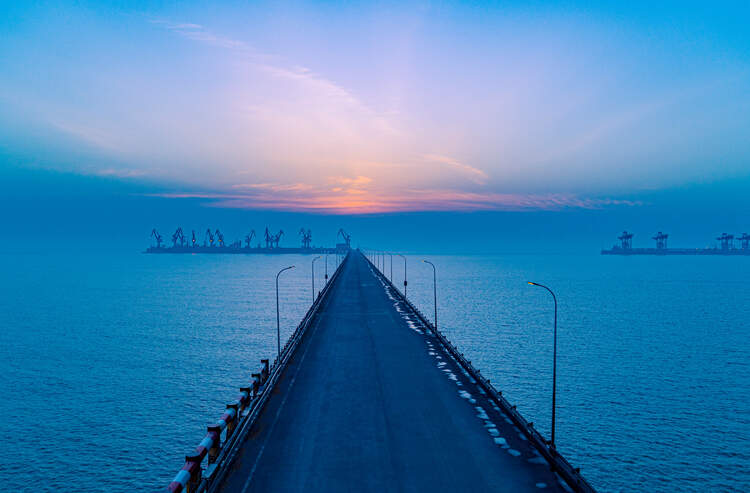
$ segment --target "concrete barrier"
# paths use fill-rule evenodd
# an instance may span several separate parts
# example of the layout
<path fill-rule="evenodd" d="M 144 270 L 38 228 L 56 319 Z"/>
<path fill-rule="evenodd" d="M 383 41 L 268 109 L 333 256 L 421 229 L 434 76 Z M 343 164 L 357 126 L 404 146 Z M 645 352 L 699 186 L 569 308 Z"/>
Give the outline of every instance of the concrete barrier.
<path fill-rule="evenodd" d="M 202 462 L 208 456 L 208 464 L 212 464 L 218 459 L 221 449 L 221 442 L 222 432 L 225 436 L 225 442 L 231 438 L 244 409 L 248 408 L 254 396 L 251 392 L 251 387 L 242 387 L 237 401 L 227 404 L 225 411 L 214 425 L 208 426 L 207 433 L 196 449 L 194 454 L 186 457 L 185 464 L 168 486 L 168 490 L 175 493 L 184 491 L 190 493 L 198 491 L 202 481 Z M 262 385 L 263 374 L 268 375 L 268 360 L 262 360 L 263 366 L 261 372 L 255 375 L 259 377 L 254 384 Z"/>

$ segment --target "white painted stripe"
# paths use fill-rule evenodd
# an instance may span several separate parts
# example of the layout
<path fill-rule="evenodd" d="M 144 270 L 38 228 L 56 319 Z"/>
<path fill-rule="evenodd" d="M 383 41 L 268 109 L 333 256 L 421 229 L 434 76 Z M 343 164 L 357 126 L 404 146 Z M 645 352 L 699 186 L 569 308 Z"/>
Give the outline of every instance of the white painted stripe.
<path fill-rule="evenodd" d="M 186 485 L 190 478 L 190 473 L 187 471 L 183 469 L 178 472 L 173 481 L 173 482 L 177 482 L 183 485 L 184 486 Z"/>

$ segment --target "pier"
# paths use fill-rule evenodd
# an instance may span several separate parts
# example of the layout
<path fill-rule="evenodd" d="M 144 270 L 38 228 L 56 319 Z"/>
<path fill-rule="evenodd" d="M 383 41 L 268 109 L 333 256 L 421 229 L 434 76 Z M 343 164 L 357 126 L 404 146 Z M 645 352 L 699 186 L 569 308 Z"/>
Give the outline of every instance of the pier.
<path fill-rule="evenodd" d="M 273 363 L 266 360 L 216 424 L 208 427 L 207 435 L 168 487 L 173 492 L 337 491 L 594 491 L 577 469 L 573 468 L 473 365 L 358 250 L 350 251 Z"/>
<path fill-rule="evenodd" d="M 747 232 L 737 236 L 725 233 L 716 238 L 719 243 L 718 247 L 692 248 L 667 248 L 667 242 L 669 235 L 660 231 L 652 238 L 656 243 L 655 248 L 636 248 L 632 246 L 633 233 L 625 231 L 618 237 L 620 244 L 616 244 L 610 249 L 603 249 L 600 254 L 605 255 L 636 256 L 641 255 L 652 255 L 665 256 L 669 255 L 690 256 L 750 256 L 750 236 Z M 735 243 L 736 239 L 739 243 L 739 249 Z"/>
<path fill-rule="evenodd" d="M 214 232 L 210 228 L 205 231 L 203 243 L 199 243 L 199 235 L 192 229 L 189 238 L 181 226 L 171 235 L 172 246 L 166 246 L 163 236 L 154 228 L 150 233 L 156 244 L 147 248 L 143 253 L 154 254 L 259 254 L 267 255 L 290 254 L 346 254 L 350 248 L 351 237 L 342 227 L 338 230 L 336 238 L 342 238 L 344 243 L 337 243 L 335 247 L 316 246 L 312 245 L 312 233 L 310 229 L 301 228 L 299 232 L 301 243 L 299 247 L 284 247 L 280 246 L 281 239 L 284 234 L 283 230 L 273 234 L 266 226 L 263 236 L 266 245 L 257 242 L 255 247 L 252 243 L 256 236 L 255 229 L 244 237 L 244 245 L 242 240 L 226 241 L 223 233 L 217 228 Z"/>

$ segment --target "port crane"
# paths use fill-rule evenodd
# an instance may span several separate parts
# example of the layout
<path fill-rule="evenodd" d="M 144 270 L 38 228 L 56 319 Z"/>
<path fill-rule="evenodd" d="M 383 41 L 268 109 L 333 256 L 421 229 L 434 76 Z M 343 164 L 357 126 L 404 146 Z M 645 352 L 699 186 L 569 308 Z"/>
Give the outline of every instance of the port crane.
<path fill-rule="evenodd" d="M 626 231 L 623 231 L 622 235 L 617 238 L 621 241 L 621 248 L 624 250 L 628 250 L 632 249 L 632 242 L 633 234 Z"/>
<path fill-rule="evenodd" d="M 224 238 L 223 234 L 218 230 L 220 229 L 216 229 L 215 234 L 218 240 L 218 245 L 219 247 L 223 247 L 225 246 L 224 242 Z"/>
<path fill-rule="evenodd" d="M 344 231 L 343 228 L 340 228 L 337 234 L 337 239 L 339 235 L 343 238 L 348 248 L 350 247 L 351 236 Z"/>
<path fill-rule="evenodd" d="M 197 241 L 196 236 L 195 230 L 192 230 L 192 237 L 191 244 L 192 242 L 192 247 L 195 248 L 196 246 Z"/>
<path fill-rule="evenodd" d="M 733 245 L 734 236 L 726 233 L 721 233 L 723 234 L 715 239 L 720 240 L 720 246 L 721 250 L 730 250 Z"/>
<path fill-rule="evenodd" d="M 279 246 L 280 239 L 284 232 L 283 230 L 280 230 L 277 234 L 272 236 L 271 241 L 271 247 L 274 248 L 278 248 Z"/>
<path fill-rule="evenodd" d="M 151 236 L 154 237 L 157 243 L 157 248 L 161 248 L 162 238 L 162 236 L 158 233 L 156 229 L 154 229 L 156 228 L 152 229 Z"/>
<path fill-rule="evenodd" d="M 181 247 L 184 246 L 185 240 L 185 239 L 182 228 L 178 227 L 174 234 L 172 236 L 173 247 L 177 247 L 177 242 L 179 241 Z"/>
<path fill-rule="evenodd" d="M 741 243 L 741 249 L 744 250 L 750 250 L 750 235 L 747 233 L 743 233 L 738 239 Z"/>
<path fill-rule="evenodd" d="M 213 247 L 214 245 L 215 239 L 213 234 L 210 229 L 211 228 L 208 228 L 204 236 L 204 246 L 209 246 Z"/>
<path fill-rule="evenodd" d="M 269 231 L 268 227 L 266 227 L 265 230 L 264 235 L 266 246 L 267 249 L 271 248 L 273 243 L 273 240 L 272 236 Z"/>
<path fill-rule="evenodd" d="M 255 230 L 251 230 L 250 234 L 245 236 L 245 240 L 246 246 L 248 249 L 251 248 L 251 243 L 252 239 L 256 236 Z"/>
<path fill-rule="evenodd" d="M 302 237 L 302 248 L 306 249 L 310 249 L 311 243 L 312 233 L 310 229 L 309 228 L 306 232 L 304 228 L 301 228 L 299 232 L 299 233 Z"/>
<path fill-rule="evenodd" d="M 667 248 L 667 240 L 669 235 L 661 232 L 662 231 L 659 231 L 656 236 L 652 237 L 652 239 L 656 240 L 656 249 L 659 250 L 663 250 Z"/>

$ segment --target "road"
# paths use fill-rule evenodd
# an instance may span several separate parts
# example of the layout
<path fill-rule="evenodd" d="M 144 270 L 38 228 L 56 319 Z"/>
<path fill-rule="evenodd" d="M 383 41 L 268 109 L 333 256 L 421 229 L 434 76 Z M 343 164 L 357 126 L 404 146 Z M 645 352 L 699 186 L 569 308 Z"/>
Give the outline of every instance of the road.
<path fill-rule="evenodd" d="M 327 302 L 305 336 L 223 483 L 223 492 L 352 491 L 493 491 L 497 492 L 564 491 L 548 464 L 537 454 L 517 430 L 449 356 L 434 336 L 425 332 L 419 321 L 379 278 L 360 252 L 352 252 Z"/>

